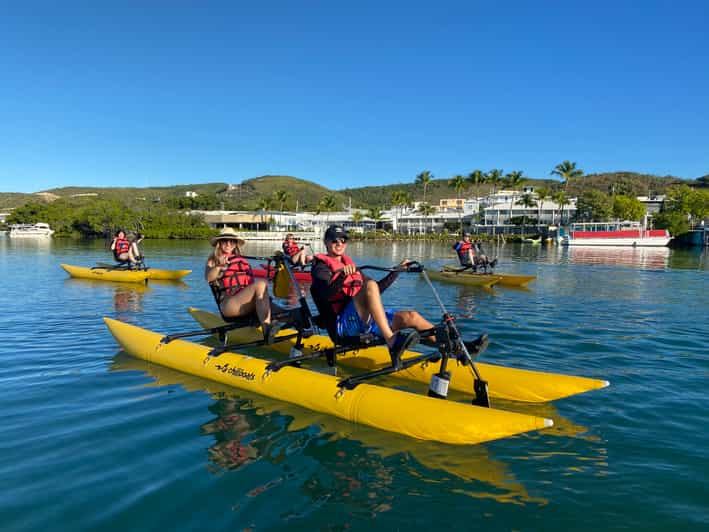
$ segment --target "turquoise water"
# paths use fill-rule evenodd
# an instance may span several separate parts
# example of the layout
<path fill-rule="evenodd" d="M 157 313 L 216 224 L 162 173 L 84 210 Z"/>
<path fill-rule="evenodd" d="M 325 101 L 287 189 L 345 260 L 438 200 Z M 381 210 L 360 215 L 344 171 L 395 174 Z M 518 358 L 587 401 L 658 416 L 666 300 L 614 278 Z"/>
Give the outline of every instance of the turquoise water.
<path fill-rule="evenodd" d="M 121 353 L 100 319 L 107 315 L 165 333 L 196 328 L 185 307 L 215 308 L 200 274 L 209 245 L 195 242 L 145 242 L 151 266 L 194 269 L 183 283 L 152 283 L 147 287 L 69 279 L 59 264 L 89 265 L 109 257 L 101 242 L 23 241 L 0 236 L 0 371 L 2 420 L 0 521 L 3 530 L 215 530 L 472 529 L 485 526 L 492 530 L 707 529 L 709 522 L 708 358 L 708 258 L 705 250 L 623 250 L 575 249 L 509 244 L 494 250 L 501 259 L 500 271 L 538 275 L 529 290 L 481 289 L 435 284 L 444 302 L 457 315 L 467 336 L 485 329 L 493 340 L 482 360 L 525 368 L 590 376 L 611 381 L 610 387 L 541 406 L 496 402 L 495 406 L 554 418 L 554 428 L 477 446 L 458 447 L 417 441 L 349 423 L 136 360 Z M 390 265 L 407 255 L 437 266 L 450 255 L 448 246 L 413 243 L 354 245 L 349 250 L 359 263 Z M 415 307 L 433 321 L 441 316 L 433 296 L 419 276 L 403 275 L 386 294 L 385 303 L 396 308 Z M 247 253 L 268 253 L 272 245 L 252 243 Z"/>

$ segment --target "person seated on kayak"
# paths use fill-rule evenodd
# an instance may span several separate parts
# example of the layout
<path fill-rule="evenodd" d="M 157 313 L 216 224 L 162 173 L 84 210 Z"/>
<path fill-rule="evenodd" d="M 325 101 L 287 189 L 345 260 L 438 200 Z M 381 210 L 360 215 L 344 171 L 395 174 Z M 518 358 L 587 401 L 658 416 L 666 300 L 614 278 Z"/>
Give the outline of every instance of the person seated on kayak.
<path fill-rule="evenodd" d="M 479 268 L 495 267 L 496 261 L 492 264 L 483 252 L 479 240 L 474 243 L 472 242 L 470 233 L 464 232 L 461 240 L 455 243 L 452 247 L 457 253 L 460 264 L 466 268 L 471 268 L 474 272 Z"/>
<path fill-rule="evenodd" d="M 205 279 L 212 286 L 222 316 L 226 318 L 245 317 L 255 313 L 262 327 L 265 340 L 270 343 L 278 330 L 284 325 L 282 322 L 272 323 L 272 312 L 284 312 L 284 310 L 271 302 L 268 292 L 266 279 L 255 279 L 249 261 L 241 255 L 240 247 L 246 243 L 232 228 L 225 228 L 215 237 L 211 237 L 210 242 L 214 248 L 207 261 L 205 267 Z"/>
<path fill-rule="evenodd" d="M 456 252 L 461 266 L 476 268 L 475 252 L 473 243 L 471 241 L 471 234 L 465 231 L 462 235 L 462 240 L 456 242 L 452 247 Z"/>
<path fill-rule="evenodd" d="M 297 242 L 296 242 L 292 233 L 288 233 L 286 236 L 282 246 L 283 251 L 286 257 L 288 257 L 293 265 L 303 268 L 312 260 L 312 255 L 307 255 L 304 247 L 299 246 Z"/>
<path fill-rule="evenodd" d="M 130 263 L 130 242 L 126 237 L 125 232 L 120 228 L 115 234 L 110 247 L 116 261 L 122 263 Z"/>
<path fill-rule="evenodd" d="M 388 346 L 393 366 L 400 367 L 402 353 L 419 341 L 418 331 L 426 331 L 435 327 L 416 311 L 410 310 L 393 311 L 384 309 L 380 294 L 398 278 L 398 272 L 392 272 L 379 281 L 371 279 L 359 272 L 354 262 L 345 254 L 348 236 L 343 226 L 333 225 L 326 230 L 324 237 L 327 254 L 317 254 L 313 255 L 311 294 L 326 328 L 333 341 L 343 337 L 356 337 L 362 334 L 371 334 L 383 338 Z M 410 261 L 405 260 L 400 263 L 402 267 L 406 266 Z M 409 328 L 416 329 L 408 333 L 401 331 Z"/>

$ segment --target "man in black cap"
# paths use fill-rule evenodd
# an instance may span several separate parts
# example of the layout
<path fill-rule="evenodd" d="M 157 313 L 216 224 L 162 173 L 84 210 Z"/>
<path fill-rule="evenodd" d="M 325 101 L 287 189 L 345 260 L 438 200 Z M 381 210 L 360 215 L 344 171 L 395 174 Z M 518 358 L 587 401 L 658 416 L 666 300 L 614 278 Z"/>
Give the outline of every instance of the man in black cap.
<path fill-rule="evenodd" d="M 382 305 L 381 293 L 395 281 L 399 272 L 391 272 L 378 282 L 367 277 L 357 270 L 355 263 L 345 253 L 348 237 L 344 228 L 339 225 L 331 225 L 325 233 L 324 238 L 327 254 L 317 254 L 313 256 L 311 294 L 331 338 L 373 334 L 384 339 L 387 343 L 394 367 L 400 367 L 402 352 L 419 342 L 418 331 L 431 330 L 434 326 L 414 310 L 395 311 L 387 310 Z M 411 261 L 403 260 L 399 266 L 406 266 Z M 409 328 L 416 329 L 408 333 L 399 331 Z"/>

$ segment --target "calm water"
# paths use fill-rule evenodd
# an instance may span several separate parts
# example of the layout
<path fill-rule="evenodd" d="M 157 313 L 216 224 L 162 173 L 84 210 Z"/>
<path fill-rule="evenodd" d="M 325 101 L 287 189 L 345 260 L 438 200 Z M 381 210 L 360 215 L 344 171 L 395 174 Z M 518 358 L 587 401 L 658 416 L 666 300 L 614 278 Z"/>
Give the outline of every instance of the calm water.
<path fill-rule="evenodd" d="M 708 259 L 706 251 L 564 249 L 511 244 L 497 249 L 504 271 L 538 275 L 528 291 L 499 288 L 492 291 L 437 284 L 443 301 L 460 316 L 464 333 L 489 332 L 492 340 L 484 361 L 609 379 L 612 387 L 544 405 L 527 406 L 497 401 L 496 406 L 554 418 L 555 428 L 478 446 L 458 447 L 421 442 L 358 426 L 139 361 L 122 354 L 100 319 L 107 315 L 162 332 L 195 329 L 185 307 L 215 308 L 200 274 L 209 245 L 195 242 L 145 242 L 150 266 L 196 270 L 180 284 L 152 282 L 147 288 L 69 279 L 58 264 L 90 265 L 109 256 L 101 242 L 23 242 L 0 236 L 0 367 L 2 434 L 0 441 L 0 522 L 3 530 L 99 530 L 384 529 L 596 530 L 601 529 L 683 530 L 709 528 L 709 438 Z M 417 244 L 351 245 L 358 262 L 390 265 L 406 256 L 441 265 L 450 254 L 448 246 Z M 393 308 L 415 307 L 434 321 L 441 315 L 425 283 L 413 275 L 402 275 L 384 299 Z M 246 252 L 267 253 L 274 246 L 252 243 Z"/>

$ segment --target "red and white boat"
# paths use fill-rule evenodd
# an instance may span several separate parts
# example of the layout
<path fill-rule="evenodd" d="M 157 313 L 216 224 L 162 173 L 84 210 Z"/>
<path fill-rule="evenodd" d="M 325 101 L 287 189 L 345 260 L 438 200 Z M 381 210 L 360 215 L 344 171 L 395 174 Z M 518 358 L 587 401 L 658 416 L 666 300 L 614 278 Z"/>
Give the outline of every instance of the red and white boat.
<path fill-rule="evenodd" d="M 615 221 L 617 222 L 583 223 L 577 223 L 571 224 L 569 231 L 562 239 L 562 244 L 572 246 L 616 246 L 635 247 L 639 246 L 662 247 L 667 246 L 671 239 L 668 230 L 663 230 L 646 229 L 646 225 L 635 221 Z"/>

